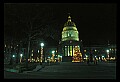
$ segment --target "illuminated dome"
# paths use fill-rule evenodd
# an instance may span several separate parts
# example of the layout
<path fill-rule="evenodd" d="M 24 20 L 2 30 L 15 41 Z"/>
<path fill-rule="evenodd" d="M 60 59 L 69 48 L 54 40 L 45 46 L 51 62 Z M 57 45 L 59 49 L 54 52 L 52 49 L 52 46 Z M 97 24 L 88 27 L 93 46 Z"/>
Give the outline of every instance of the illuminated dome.
<path fill-rule="evenodd" d="M 76 30 L 77 32 L 77 29 L 75 23 L 71 21 L 71 17 L 69 16 L 68 15 L 68 20 L 64 25 L 63 31 L 70 30 Z"/>
<path fill-rule="evenodd" d="M 72 40 L 79 41 L 79 35 L 77 34 L 79 34 L 76 27 L 75 23 L 71 21 L 71 17 L 69 16 L 68 16 L 68 20 L 64 25 L 64 27 L 62 33 L 62 41 Z"/>
<path fill-rule="evenodd" d="M 71 17 L 69 15 L 68 20 L 64 25 L 64 27 L 71 26 L 75 27 L 74 26 L 76 27 L 75 23 L 71 21 Z"/>

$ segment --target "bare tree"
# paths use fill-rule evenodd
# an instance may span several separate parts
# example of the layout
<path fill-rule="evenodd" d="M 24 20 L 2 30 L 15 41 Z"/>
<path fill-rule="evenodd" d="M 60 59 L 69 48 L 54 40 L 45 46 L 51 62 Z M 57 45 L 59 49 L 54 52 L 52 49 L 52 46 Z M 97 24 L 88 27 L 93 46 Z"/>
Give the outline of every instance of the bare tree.
<path fill-rule="evenodd" d="M 26 55 L 26 67 L 28 67 L 28 60 L 31 44 L 31 42 L 34 38 L 34 40 L 38 40 L 38 38 L 47 37 L 45 38 L 49 37 L 52 38 L 52 39 L 57 41 L 59 38 L 59 37 L 58 33 L 59 31 L 52 27 L 56 27 L 59 26 L 57 19 L 56 17 L 55 19 L 52 11 L 51 8 L 49 8 L 46 6 L 41 7 L 37 5 L 37 6 L 22 4 L 7 4 L 5 7 L 5 12 L 4 10 L 5 16 L 4 25 L 7 26 L 15 27 L 12 29 L 16 31 L 16 32 L 15 36 L 24 35 L 19 39 L 21 39 L 27 43 L 28 44 L 27 51 L 28 51 Z M 18 31 L 15 30 L 19 30 L 19 34 Z M 39 9 L 36 8 L 40 7 L 39 8 Z"/>

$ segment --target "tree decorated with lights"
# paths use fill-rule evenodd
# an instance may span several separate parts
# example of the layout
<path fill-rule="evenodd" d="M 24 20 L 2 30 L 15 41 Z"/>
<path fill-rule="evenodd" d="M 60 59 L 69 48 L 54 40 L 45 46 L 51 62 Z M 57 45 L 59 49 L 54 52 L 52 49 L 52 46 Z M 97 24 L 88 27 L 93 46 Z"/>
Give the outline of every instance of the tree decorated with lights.
<path fill-rule="evenodd" d="M 76 45 L 74 49 L 73 62 L 81 62 L 82 60 L 82 55 L 80 51 L 80 48 L 77 46 Z"/>

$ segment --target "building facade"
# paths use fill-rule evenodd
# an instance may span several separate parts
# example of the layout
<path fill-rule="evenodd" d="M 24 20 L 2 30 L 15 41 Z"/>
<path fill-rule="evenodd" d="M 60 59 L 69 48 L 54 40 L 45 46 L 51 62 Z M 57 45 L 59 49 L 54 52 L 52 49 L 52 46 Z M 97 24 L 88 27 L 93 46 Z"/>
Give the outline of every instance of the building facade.
<path fill-rule="evenodd" d="M 81 50 L 82 46 L 81 41 L 79 41 L 79 33 L 74 22 L 71 21 L 71 16 L 68 16 L 68 20 L 67 21 L 64 25 L 64 27 L 62 33 L 62 38 L 59 44 L 59 46 L 58 53 L 61 54 L 62 58 L 63 63 L 64 61 L 67 62 L 82 62 L 82 48 Z"/>
<path fill-rule="evenodd" d="M 79 33 L 74 22 L 71 21 L 71 17 L 69 16 L 68 15 L 68 19 L 67 21 L 64 25 L 64 26 L 63 30 L 61 34 L 62 34 L 62 38 L 60 42 L 59 41 L 58 51 L 58 55 L 61 55 L 62 57 L 62 62 L 83 62 L 87 60 L 87 59 L 91 59 L 89 60 L 94 61 L 94 59 L 97 59 L 99 61 L 103 61 L 116 60 L 116 45 L 114 44 L 108 44 L 110 43 L 103 45 L 89 45 L 87 46 L 83 45 L 82 39 L 81 41 L 79 38 Z"/>
<path fill-rule="evenodd" d="M 112 44 L 108 45 L 97 45 L 85 46 L 83 47 L 83 51 L 84 57 L 83 57 L 85 61 L 87 58 L 90 58 L 90 53 L 92 56 L 92 60 L 96 59 L 95 58 L 99 61 L 115 61 L 117 57 L 116 56 L 116 49 L 117 51 L 115 43 L 114 45 Z"/>

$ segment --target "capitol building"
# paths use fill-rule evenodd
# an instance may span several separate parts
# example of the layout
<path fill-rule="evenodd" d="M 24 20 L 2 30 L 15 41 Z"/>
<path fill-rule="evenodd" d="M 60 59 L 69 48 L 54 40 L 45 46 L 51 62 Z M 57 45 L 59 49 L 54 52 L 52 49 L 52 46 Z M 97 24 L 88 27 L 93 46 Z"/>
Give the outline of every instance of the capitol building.
<path fill-rule="evenodd" d="M 62 54 L 62 61 L 79 62 L 82 62 L 82 54 L 81 50 L 83 49 L 81 49 L 82 45 L 80 40 L 79 42 L 79 33 L 74 22 L 72 22 L 71 17 L 69 14 L 67 22 L 64 24 L 64 27 L 62 33 L 62 38 L 59 44 L 59 46 L 58 53 L 61 54 Z"/>
<path fill-rule="evenodd" d="M 72 20 L 71 16 L 69 14 L 67 21 L 64 25 L 61 35 L 61 37 L 62 37 L 60 42 L 59 43 L 58 49 L 58 53 L 56 54 L 61 55 L 62 59 L 62 62 L 83 62 L 87 59 L 91 59 L 92 60 L 97 59 L 99 61 L 104 61 L 115 60 L 116 58 L 116 44 L 110 44 L 108 40 L 108 44 L 100 45 L 84 45 L 82 40 L 80 40 L 79 35 L 79 33 L 77 29 L 76 25 Z"/>

